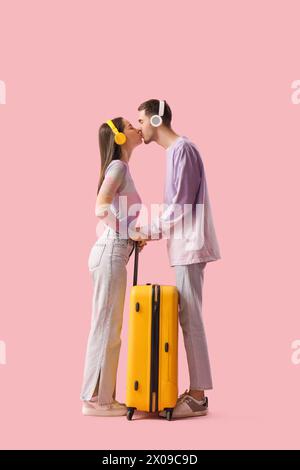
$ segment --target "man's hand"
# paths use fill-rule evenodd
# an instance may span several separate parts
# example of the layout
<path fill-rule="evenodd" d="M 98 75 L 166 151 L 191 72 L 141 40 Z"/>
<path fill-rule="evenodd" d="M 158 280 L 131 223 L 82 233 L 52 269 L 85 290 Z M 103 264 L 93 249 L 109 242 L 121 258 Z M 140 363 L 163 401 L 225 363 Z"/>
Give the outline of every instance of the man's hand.
<path fill-rule="evenodd" d="M 137 242 L 138 248 L 138 252 L 140 252 L 147 244 L 147 240 L 138 233 L 140 231 L 140 227 L 136 227 L 135 229 L 135 233 L 131 235 L 131 237 L 130 238 L 136 242 Z"/>
<path fill-rule="evenodd" d="M 142 232 L 140 235 L 139 231 L 140 232 L 142 227 L 135 227 L 134 231 L 131 232 L 130 237 L 132 240 L 137 241 L 144 241 L 142 242 L 152 241 L 151 235 L 150 235 L 147 237 L 145 233 Z"/>
<path fill-rule="evenodd" d="M 130 234 L 130 238 L 135 241 L 144 241 L 146 240 L 145 236 L 143 236 L 139 233 L 140 231 L 140 227 L 135 227 L 134 231 L 135 232 Z"/>
<path fill-rule="evenodd" d="M 134 234 L 130 234 L 130 238 L 134 241 L 143 241 L 142 236 L 135 232 Z"/>

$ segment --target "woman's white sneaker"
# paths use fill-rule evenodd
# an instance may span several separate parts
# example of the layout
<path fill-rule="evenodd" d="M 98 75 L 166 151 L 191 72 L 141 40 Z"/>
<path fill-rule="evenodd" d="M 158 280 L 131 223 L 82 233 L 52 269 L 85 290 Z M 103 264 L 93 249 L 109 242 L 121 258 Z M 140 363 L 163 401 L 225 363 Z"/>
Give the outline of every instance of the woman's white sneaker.
<path fill-rule="evenodd" d="M 88 416 L 123 416 L 127 414 L 127 409 L 126 405 L 115 400 L 111 404 L 99 405 L 97 397 L 87 401 L 83 401 L 82 411 L 83 415 Z"/>

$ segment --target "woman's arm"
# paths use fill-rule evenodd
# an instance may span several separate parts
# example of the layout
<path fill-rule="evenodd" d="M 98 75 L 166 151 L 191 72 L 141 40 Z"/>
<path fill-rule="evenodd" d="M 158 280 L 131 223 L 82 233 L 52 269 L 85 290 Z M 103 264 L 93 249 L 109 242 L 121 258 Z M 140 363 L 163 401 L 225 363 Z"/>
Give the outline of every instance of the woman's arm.
<path fill-rule="evenodd" d="M 115 214 L 111 209 L 111 204 L 115 196 L 123 181 L 126 171 L 126 164 L 119 160 L 113 160 L 109 165 L 105 173 L 104 179 L 96 199 L 95 215 L 100 218 L 101 221 L 110 226 L 113 230 L 118 231 L 119 229 L 120 219 L 117 218 Z"/>

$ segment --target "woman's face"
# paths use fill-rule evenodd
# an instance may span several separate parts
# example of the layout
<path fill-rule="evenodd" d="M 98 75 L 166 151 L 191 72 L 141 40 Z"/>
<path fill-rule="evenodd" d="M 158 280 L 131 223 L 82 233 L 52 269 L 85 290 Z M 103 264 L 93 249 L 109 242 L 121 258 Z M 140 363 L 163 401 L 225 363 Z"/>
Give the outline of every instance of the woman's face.
<path fill-rule="evenodd" d="M 124 120 L 124 128 L 123 132 L 126 136 L 127 140 L 126 143 L 128 143 L 131 148 L 133 148 L 143 143 L 142 137 L 141 135 L 141 131 L 132 126 L 130 122 L 125 119 Z"/>

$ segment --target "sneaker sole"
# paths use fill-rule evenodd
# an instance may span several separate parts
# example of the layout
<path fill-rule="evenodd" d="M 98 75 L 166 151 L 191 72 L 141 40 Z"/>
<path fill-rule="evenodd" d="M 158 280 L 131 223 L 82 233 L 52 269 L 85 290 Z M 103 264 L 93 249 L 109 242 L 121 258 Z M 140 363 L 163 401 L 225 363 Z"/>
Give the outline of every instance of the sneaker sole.
<path fill-rule="evenodd" d="M 192 412 L 188 414 L 176 415 L 173 414 L 172 417 L 172 419 L 182 418 L 191 417 L 200 416 L 204 416 L 208 414 L 208 410 L 206 410 L 204 411 Z M 160 417 L 165 418 L 166 418 L 166 415 L 163 415 L 159 414 Z"/>
<path fill-rule="evenodd" d="M 106 417 L 125 416 L 127 413 L 127 409 L 125 410 L 109 410 L 105 411 L 97 410 L 89 410 L 83 409 L 82 412 L 83 415 L 88 416 L 95 416 Z"/>

